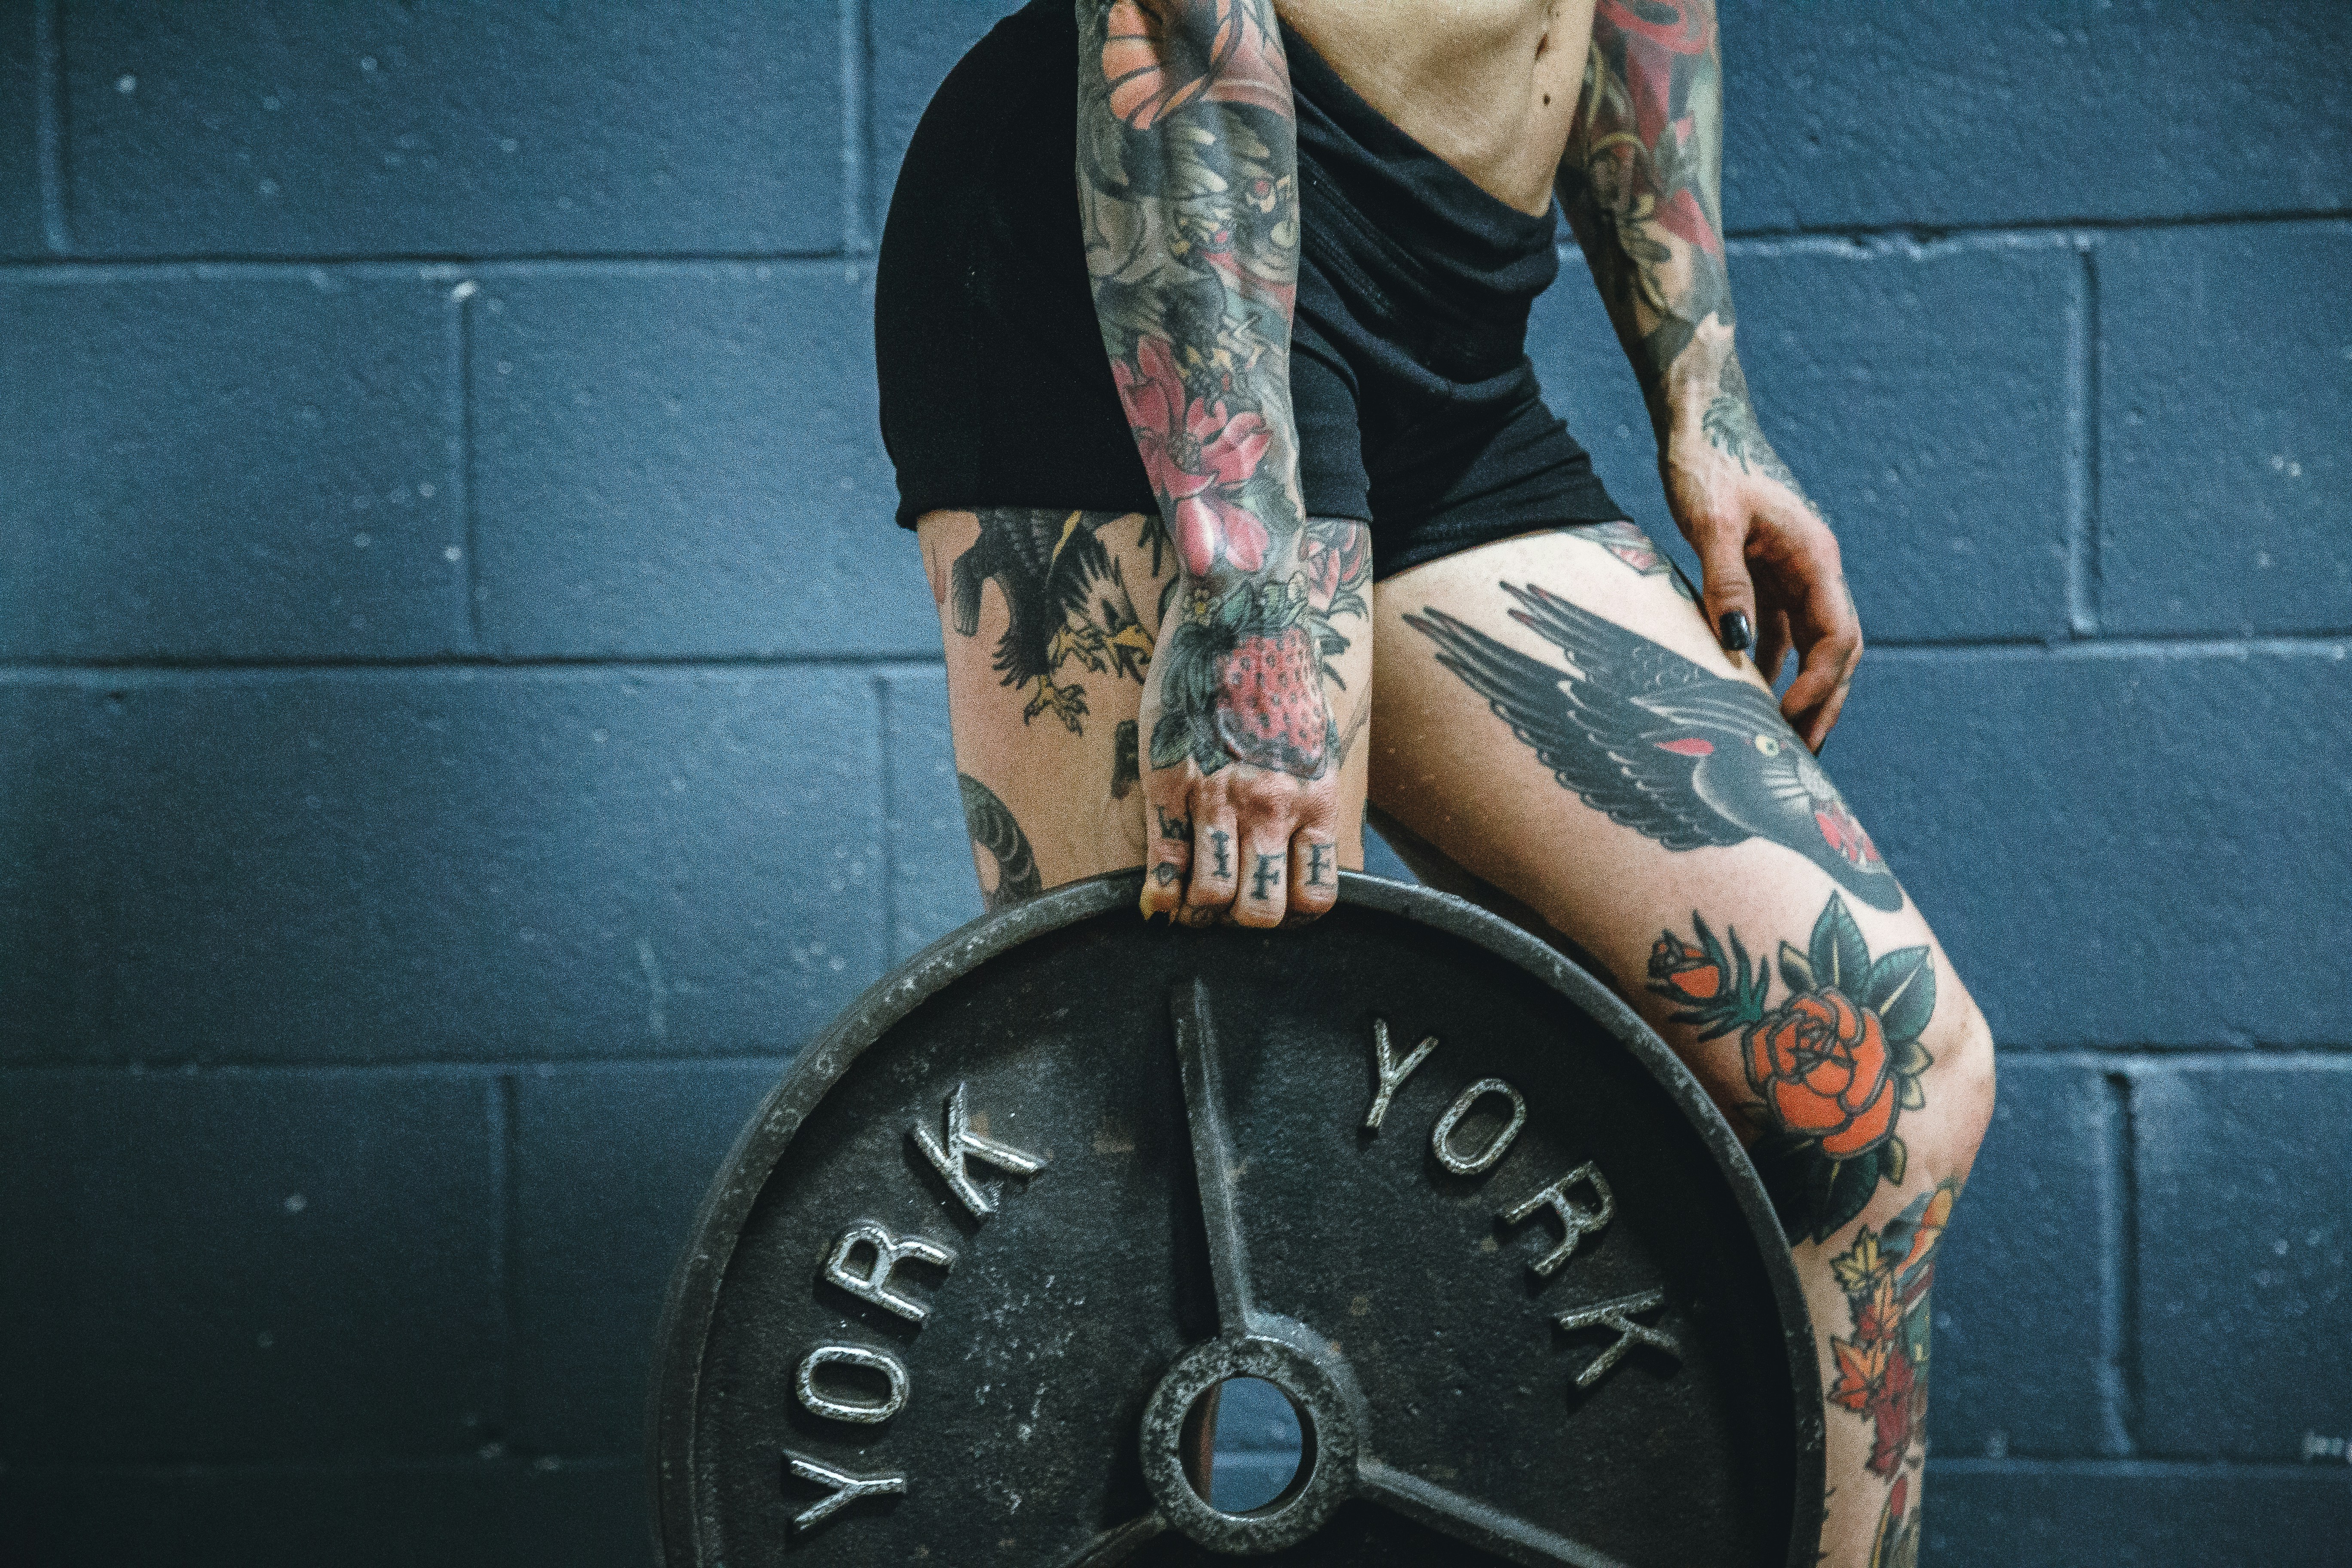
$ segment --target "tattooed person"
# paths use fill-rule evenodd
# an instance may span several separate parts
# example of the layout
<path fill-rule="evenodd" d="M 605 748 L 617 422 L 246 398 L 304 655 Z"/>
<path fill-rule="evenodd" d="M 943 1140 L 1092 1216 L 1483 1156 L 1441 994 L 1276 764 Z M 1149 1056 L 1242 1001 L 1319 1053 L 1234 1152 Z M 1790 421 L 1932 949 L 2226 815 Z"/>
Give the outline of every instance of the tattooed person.
<path fill-rule="evenodd" d="M 1829 1405 L 1828 1563 L 1911 1563 L 1917 1552 L 1932 1255 L 1990 1115 L 1994 1069 L 1988 1029 L 1927 925 L 1814 755 L 1838 718 L 1863 643 L 1832 533 L 1760 431 L 1738 357 L 1719 207 L 1721 55 L 1713 0 L 1034 0 L 962 59 L 926 112 L 904 165 L 882 247 L 877 305 L 884 430 L 942 616 L 957 763 L 983 887 L 994 905 L 1098 872 L 1142 865 L 1144 915 L 1267 927 L 1328 909 L 1367 812 L 1426 879 L 1486 901 L 1580 957 L 1644 1010 L 1749 1140 L 1808 1286 Z M 1645 395 L 1670 508 L 1705 569 L 1695 596 L 1611 498 L 1540 394 L 1522 343 L 1531 301 L 1555 277 L 1557 211 L 1564 210 Z"/>

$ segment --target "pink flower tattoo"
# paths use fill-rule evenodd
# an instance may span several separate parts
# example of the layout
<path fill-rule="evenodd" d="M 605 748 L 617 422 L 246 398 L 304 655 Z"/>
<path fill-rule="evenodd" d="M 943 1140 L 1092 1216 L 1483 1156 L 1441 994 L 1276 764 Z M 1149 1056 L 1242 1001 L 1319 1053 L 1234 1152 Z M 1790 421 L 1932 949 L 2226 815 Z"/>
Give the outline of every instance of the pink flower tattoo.
<path fill-rule="evenodd" d="M 1221 559 L 1247 573 L 1262 567 L 1270 539 L 1264 524 L 1238 502 L 1238 489 L 1252 478 L 1272 438 L 1265 422 L 1255 411 L 1230 415 L 1225 402 L 1190 397 L 1167 341 L 1147 336 L 1138 344 L 1136 366 L 1114 361 L 1114 375 L 1152 487 L 1171 504 L 1171 530 L 1179 557 L 1190 575 L 1204 576 Z"/>

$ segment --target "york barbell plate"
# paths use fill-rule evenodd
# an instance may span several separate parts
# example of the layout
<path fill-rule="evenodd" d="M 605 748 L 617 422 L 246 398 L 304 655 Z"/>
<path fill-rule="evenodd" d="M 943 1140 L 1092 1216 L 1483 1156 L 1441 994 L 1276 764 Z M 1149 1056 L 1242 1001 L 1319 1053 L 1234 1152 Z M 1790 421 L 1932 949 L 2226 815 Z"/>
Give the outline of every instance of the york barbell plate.
<path fill-rule="evenodd" d="M 1339 909 L 1313 926 L 1269 933 L 1143 926 L 1129 874 L 1067 887 L 964 929 L 888 976 L 806 1049 L 745 1131 L 705 1202 L 665 1314 L 653 1414 L 661 1547 L 673 1568 L 836 1563 L 1180 1564 L 1246 1554 L 1292 1563 L 1559 1563 L 1636 1568 L 1811 1564 L 1822 1511 L 1821 1394 L 1811 1335 L 1785 1243 L 1731 1130 L 1651 1029 L 1582 971 L 1507 923 L 1445 894 L 1349 876 Z M 1290 1495 L 1255 1515 L 1219 1516 L 1185 1489 L 1176 1465 L 1190 1389 L 1238 1370 L 1281 1384 L 1305 1409 L 1315 1456 Z M 1382 1038 L 1393 1088 L 1376 1131 L 1366 1126 L 1381 1087 Z"/>

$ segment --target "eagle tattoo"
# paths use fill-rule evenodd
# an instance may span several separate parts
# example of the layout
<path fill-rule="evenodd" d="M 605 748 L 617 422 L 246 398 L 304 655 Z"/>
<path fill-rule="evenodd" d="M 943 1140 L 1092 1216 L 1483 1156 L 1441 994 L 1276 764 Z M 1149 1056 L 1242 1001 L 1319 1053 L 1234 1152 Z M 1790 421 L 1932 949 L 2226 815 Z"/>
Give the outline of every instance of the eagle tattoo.
<path fill-rule="evenodd" d="M 993 579 L 1004 595 L 1011 619 L 995 652 L 994 668 L 1025 697 L 1024 722 L 1049 710 L 1073 732 L 1080 732 L 1087 708 L 1084 685 L 1056 679 L 1063 666 L 1074 659 L 1086 669 L 1141 679 L 1153 644 L 1136 614 L 1119 570 L 1097 533 L 1116 513 L 1001 508 L 979 510 L 980 539 L 955 559 L 950 571 L 951 614 L 960 635 L 977 635 L 984 583 Z"/>
<path fill-rule="evenodd" d="M 1537 587 L 1499 584 L 1518 603 L 1511 616 L 1559 647 L 1574 667 L 1565 671 L 1527 656 L 1433 607 L 1406 622 L 1438 644 L 1437 660 L 1468 683 L 1569 790 L 1592 808 L 1675 851 L 1762 838 L 1794 850 L 1829 873 L 1846 891 L 1879 910 L 1899 910 L 1905 896 L 1896 879 L 1819 763 L 1788 727 L 1769 696 L 1745 682 L 1711 674 L 1692 661 Z"/>

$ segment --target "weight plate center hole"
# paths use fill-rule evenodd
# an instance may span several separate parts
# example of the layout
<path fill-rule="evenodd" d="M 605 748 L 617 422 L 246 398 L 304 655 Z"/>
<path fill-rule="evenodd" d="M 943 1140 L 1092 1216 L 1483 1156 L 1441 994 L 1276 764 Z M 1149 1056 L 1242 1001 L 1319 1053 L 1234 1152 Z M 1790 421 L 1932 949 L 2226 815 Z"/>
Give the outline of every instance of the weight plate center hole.
<path fill-rule="evenodd" d="M 1304 1486 L 1313 1466 L 1313 1420 L 1283 1389 L 1257 1377 L 1235 1376 L 1212 1385 L 1198 1397 L 1188 1415 L 1185 1432 L 1187 1478 L 1196 1493 L 1222 1514 L 1244 1515 L 1279 1505 Z"/>

